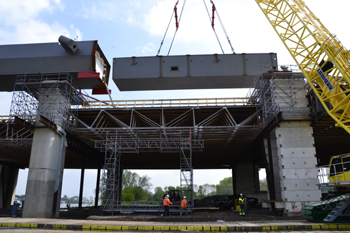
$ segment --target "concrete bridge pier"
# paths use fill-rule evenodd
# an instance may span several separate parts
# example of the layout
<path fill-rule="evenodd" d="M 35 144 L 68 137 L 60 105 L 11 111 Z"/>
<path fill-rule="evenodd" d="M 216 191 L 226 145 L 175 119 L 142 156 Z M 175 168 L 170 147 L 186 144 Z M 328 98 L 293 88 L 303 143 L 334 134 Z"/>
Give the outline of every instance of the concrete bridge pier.
<path fill-rule="evenodd" d="M 258 177 L 256 177 L 255 167 L 253 163 L 240 163 L 236 165 L 236 180 L 235 178 L 237 192 L 238 196 L 241 193 L 248 196 L 253 196 L 256 192 L 255 184 L 258 179 Z"/>
<path fill-rule="evenodd" d="M 0 164 L 0 208 L 3 208 L 10 209 L 13 204 L 14 200 L 17 182 L 19 169 L 18 166 L 11 164 Z"/>
<path fill-rule="evenodd" d="M 311 122 L 309 115 L 308 99 L 306 97 L 305 82 L 302 75 L 297 73 L 287 78 L 283 76 L 287 75 L 282 73 L 282 75 L 277 74 L 275 78 L 270 80 L 273 86 L 271 95 L 280 112 L 282 112 L 283 120 L 270 134 L 270 138 L 273 173 L 276 200 L 281 200 L 283 203 L 276 203 L 276 208 L 284 209 L 286 214 L 300 213 L 303 206 L 311 203 L 320 201 L 321 197 L 321 191 L 317 185 L 318 183 L 317 175 L 318 171 L 315 144 Z"/>
<path fill-rule="evenodd" d="M 300 212 L 303 206 L 313 202 L 317 202 L 321 200 L 321 192 L 318 186 L 317 174 L 318 170 L 316 166 L 317 165 L 316 152 L 314 145 L 314 139 L 312 135 L 313 131 L 309 121 L 286 121 L 281 123 L 279 127 L 275 131 L 277 146 L 273 149 L 274 151 L 273 156 L 275 161 L 277 160 L 279 166 L 274 166 L 275 180 L 280 183 L 276 185 L 276 197 L 280 197 L 284 204 L 285 213 L 290 214 Z"/>
<path fill-rule="evenodd" d="M 39 101 L 39 107 L 35 125 L 36 125 L 34 132 L 30 159 L 29 166 L 29 170 L 26 191 L 26 198 L 22 216 L 25 218 L 44 218 L 59 217 L 59 207 L 61 195 L 61 191 L 66 148 L 66 139 L 64 130 L 59 126 L 64 123 L 63 120 L 64 109 L 62 107 L 66 102 L 64 96 L 59 96 L 57 89 L 51 89 L 41 94 Z M 50 128 L 39 121 L 40 115 L 44 115 L 46 117 L 58 127 L 56 129 Z"/>

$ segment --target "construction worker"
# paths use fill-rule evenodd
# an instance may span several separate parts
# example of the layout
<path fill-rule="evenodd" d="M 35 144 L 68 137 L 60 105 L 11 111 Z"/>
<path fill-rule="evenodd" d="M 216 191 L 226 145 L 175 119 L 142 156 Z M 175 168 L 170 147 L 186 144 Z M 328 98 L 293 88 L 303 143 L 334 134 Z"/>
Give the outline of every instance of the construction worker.
<path fill-rule="evenodd" d="M 181 209 L 180 214 L 181 216 L 184 210 L 187 216 L 188 215 L 187 208 L 187 203 L 186 196 L 184 196 L 182 201 L 181 202 Z"/>
<path fill-rule="evenodd" d="M 164 212 L 164 216 L 165 216 L 167 212 L 168 216 L 170 216 L 169 207 L 169 205 L 171 205 L 174 203 L 170 202 L 169 197 L 169 195 L 166 195 L 163 201 Z"/>
<path fill-rule="evenodd" d="M 242 193 L 241 193 L 239 198 L 240 210 L 240 215 L 243 216 L 245 215 L 245 209 L 246 199 L 244 198 Z"/>
<path fill-rule="evenodd" d="M 66 206 L 67 207 L 67 211 L 71 210 L 70 209 L 70 203 L 68 202 Z"/>

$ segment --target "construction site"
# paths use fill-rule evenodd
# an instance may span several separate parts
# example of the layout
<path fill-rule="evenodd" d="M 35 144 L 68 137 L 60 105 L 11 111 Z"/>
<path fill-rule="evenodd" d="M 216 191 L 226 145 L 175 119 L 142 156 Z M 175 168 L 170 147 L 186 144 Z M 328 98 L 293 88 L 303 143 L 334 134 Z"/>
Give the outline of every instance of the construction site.
<path fill-rule="evenodd" d="M 296 220 L 305 219 L 311 222 L 334 223 L 348 223 L 350 219 L 350 102 L 349 98 L 350 68 L 350 53 L 333 34 L 329 32 L 321 22 L 301 0 L 264 1 L 255 0 L 271 24 L 295 61 L 296 65 L 280 65 L 276 53 L 235 53 L 221 54 L 138 57 L 134 56 L 114 58 L 111 65 L 97 41 L 76 41 L 64 36 L 59 36 L 59 42 L 28 44 L 0 45 L 0 92 L 12 92 L 12 100 L 9 114 L 0 118 L 0 208 L 10 210 L 14 208 L 14 199 L 19 169 L 29 169 L 24 205 L 21 211 L 21 218 L 66 218 L 60 209 L 64 169 L 81 169 L 79 209 L 82 205 L 84 169 L 97 169 L 95 201 L 90 220 L 139 221 L 133 216 L 141 213 L 148 215 L 142 221 L 169 221 L 158 216 L 164 211 L 162 202 L 145 202 L 139 203 L 122 201 L 122 175 L 124 170 L 137 169 L 178 169 L 180 181 L 179 199 L 187 195 L 188 209 L 194 222 L 220 218 L 225 221 L 239 221 L 239 216 L 231 217 L 216 211 L 219 205 L 204 213 L 194 202 L 194 169 L 231 169 L 232 175 L 233 197 L 243 193 L 247 197 L 259 199 L 265 194 L 263 208 L 246 215 L 248 221 L 261 221 L 278 220 L 282 214 L 285 220 Z M 113 100 L 109 92 L 113 84 L 121 91 L 173 90 L 194 89 L 246 88 L 250 91 L 243 97 L 134 100 Z M 258 169 L 266 169 L 267 193 L 260 194 Z M 224 209 L 229 213 L 239 210 L 238 198 L 228 197 Z M 185 219 L 177 218 L 181 207 L 177 204 L 170 207 L 171 221 L 176 223 Z M 329 195 L 321 195 L 322 186 L 330 189 Z M 108 96 L 108 100 L 97 100 L 96 94 Z M 212 21 L 214 26 L 215 5 L 212 1 Z M 92 90 L 93 97 L 86 94 L 85 90 Z M 177 20 L 177 2 L 173 11 Z M 222 231 L 230 229 L 221 226 Z M 162 230 L 154 228 L 148 230 Z"/>

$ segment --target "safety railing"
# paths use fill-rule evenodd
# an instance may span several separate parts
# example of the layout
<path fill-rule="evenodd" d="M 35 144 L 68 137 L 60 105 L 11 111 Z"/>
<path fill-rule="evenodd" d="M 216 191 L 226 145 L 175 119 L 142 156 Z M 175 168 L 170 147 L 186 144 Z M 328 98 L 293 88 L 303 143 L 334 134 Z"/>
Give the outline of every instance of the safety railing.
<path fill-rule="evenodd" d="M 8 122 L 10 120 L 10 116 L 0 115 L 0 122 Z"/>
<path fill-rule="evenodd" d="M 137 100 L 129 100 L 95 101 L 97 100 L 89 101 L 84 101 L 81 107 L 86 109 L 97 108 L 97 109 L 102 108 L 152 108 L 175 107 L 213 107 L 217 106 L 222 107 L 226 106 L 247 105 L 252 105 L 252 100 L 248 97 L 233 97 L 231 98 L 206 98 L 200 99 L 202 98 L 196 99 L 171 99 Z"/>
<path fill-rule="evenodd" d="M 331 165 L 319 166 L 318 169 L 318 173 L 317 177 L 319 181 L 319 185 L 322 186 L 331 186 L 350 185 L 350 179 L 347 178 L 350 177 L 350 162 L 344 162 L 342 163 L 332 163 Z"/>

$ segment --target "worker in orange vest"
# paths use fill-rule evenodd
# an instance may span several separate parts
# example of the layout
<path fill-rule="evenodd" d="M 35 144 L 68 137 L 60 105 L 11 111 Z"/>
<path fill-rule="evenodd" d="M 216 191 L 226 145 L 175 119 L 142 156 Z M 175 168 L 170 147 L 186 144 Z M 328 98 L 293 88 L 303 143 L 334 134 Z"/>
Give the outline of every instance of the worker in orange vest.
<path fill-rule="evenodd" d="M 174 205 L 172 204 L 174 203 L 170 202 L 169 197 L 169 195 L 166 195 L 163 201 L 163 206 L 165 210 L 164 211 L 164 216 L 165 216 L 167 212 L 168 216 L 170 216 L 169 207 L 169 205 Z"/>
<path fill-rule="evenodd" d="M 181 202 L 181 210 L 180 214 L 181 216 L 184 210 L 187 216 L 188 215 L 187 208 L 187 203 L 186 196 L 184 196 L 182 201 Z"/>

